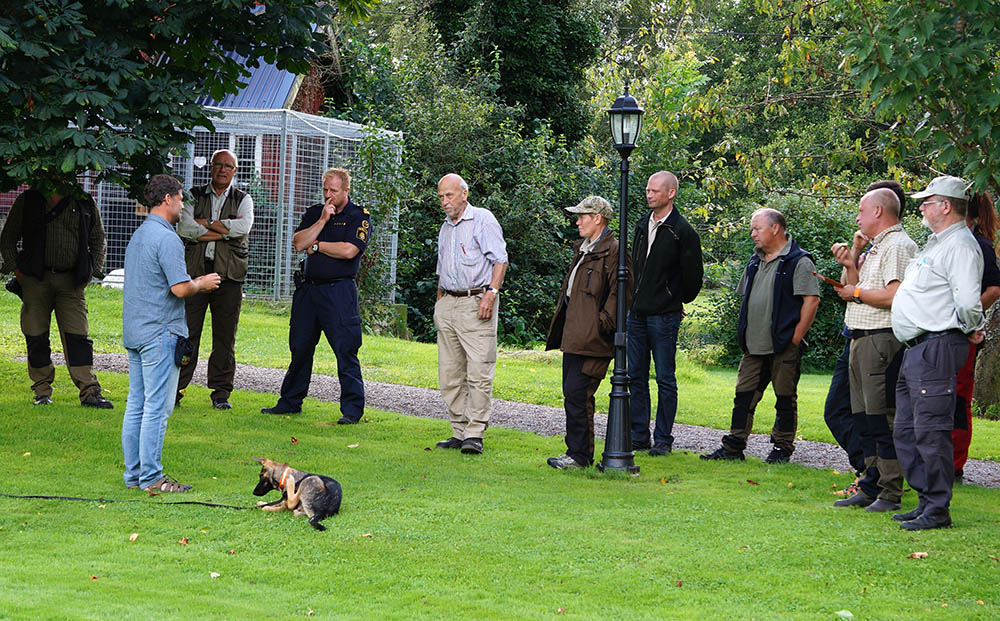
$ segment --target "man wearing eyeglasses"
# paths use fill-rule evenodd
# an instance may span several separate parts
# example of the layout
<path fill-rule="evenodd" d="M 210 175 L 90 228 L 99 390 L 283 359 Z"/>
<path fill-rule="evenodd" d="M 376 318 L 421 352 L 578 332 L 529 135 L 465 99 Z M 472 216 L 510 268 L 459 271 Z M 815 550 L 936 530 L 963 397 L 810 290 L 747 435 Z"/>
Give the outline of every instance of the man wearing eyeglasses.
<path fill-rule="evenodd" d="M 213 407 L 222 410 L 232 409 L 228 398 L 232 392 L 236 366 L 234 347 L 243 294 L 242 288 L 248 269 L 249 246 L 248 238 L 254 219 L 252 196 L 235 187 L 234 180 L 238 166 L 236 155 L 228 149 L 219 149 L 211 157 L 210 183 L 190 189 L 195 203 L 185 203 L 177 229 L 178 235 L 185 241 L 185 257 L 188 274 L 193 278 L 217 272 L 222 279 L 220 286 L 212 292 L 185 298 L 185 309 L 189 335 L 194 347 L 191 363 L 181 368 L 176 399 L 177 406 L 194 373 L 206 311 L 210 309 L 212 316 L 212 351 L 208 361 L 207 382 Z"/>
<path fill-rule="evenodd" d="M 980 290 L 984 263 L 981 248 L 964 221 L 968 202 L 966 181 L 949 175 L 934 178 L 925 191 L 914 194 L 913 198 L 924 199 L 920 206 L 924 222 L 932 231 L 925 247 L 909 264 L 892 303 L 892 326 L 895 337 L 906 346 L 896 388 L 896 415 L 893 433 L 898 458 L 911 488 L 918 492 L 918 505 L 914 510 L 892 515 L 906 531 L 951 527 L 950 506 L 954 473 L 952 435 L 955 414 L 957 375 L 967 357 L 970 343 L 982 342 L 985 321 L 980 298 Z"/>

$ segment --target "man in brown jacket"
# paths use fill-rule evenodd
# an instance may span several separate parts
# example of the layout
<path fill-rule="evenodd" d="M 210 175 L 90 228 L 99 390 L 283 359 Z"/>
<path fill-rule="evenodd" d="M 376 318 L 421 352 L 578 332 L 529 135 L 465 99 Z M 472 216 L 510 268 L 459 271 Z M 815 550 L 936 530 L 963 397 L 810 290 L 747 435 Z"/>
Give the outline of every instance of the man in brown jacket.
<path fill-rule="evenodd" d="M 600 196 L 589 196 L 574 207 L 565 210 L 577 215 L 576 224 L 582 239 L 575 244 L 573 261 L 560 293 L 546 344 L 546 350 L 560 348 L 563 353 L 563 385 L 567 452 L 561 456 L 549 458 L 546 463 L 557 469 L 582 468 L 592 465 L 594 454 L 594 428 L 595 394 L 614 355 L 613 337 L 616 330 L 618 243 L 608 225 L 612 212 L 611 204 Z"/>

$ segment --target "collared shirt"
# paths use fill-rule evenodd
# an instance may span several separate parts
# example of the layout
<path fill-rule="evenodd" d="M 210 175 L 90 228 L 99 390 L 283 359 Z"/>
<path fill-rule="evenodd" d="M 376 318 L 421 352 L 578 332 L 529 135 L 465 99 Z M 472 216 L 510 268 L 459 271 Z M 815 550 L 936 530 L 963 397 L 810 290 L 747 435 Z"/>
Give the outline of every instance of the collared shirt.
<path fill-rule="evenodd" d="M 170 288 L 174 285 L 192 280 L 186 271 L 183 244 L 171 225 L 164 218 L 151 213 L 132 236 L 126 249 L 125 258 L 125 276 L 123 298 L 123 344 L 126 348 L 137 349 L 159 337 L 165 329 L 183 338 L 188 335 L 184 301 L 173 294 Z"/>
<path fill-rule="evenodd" d="M 438 257 L 436 271 L 441 289 L 456 291 L 472 289 L 487 286 L 491 283 L 494 265 L 506 263 L 508 258 L 502 229 L 495 217 L 489 210 L 467 204 L 459 220 L 455 222 L 448 216 L 440 228 L 438 243 Z"/>
<path fill-rule="evenodd" d="M 761 260 L 747 302 L 747 314 L 746 343 L 749 353 L 755 355 L 765 355 L 774 353 L 772 334 L 772 321 L 774 297 L 774 284 L 779 260 L 790 252 L 793 237 L 787 234 L 787 242 L 780 252 L 768 262 L 762 249 L 754 249 Z M 811 275 L 816 266 L 809 256 L 804 256 L 797 262 L 793 277 L 793 296 L 820 296 L 818 279 Z M 745 269 L 737 289 L 740 295 L 746 295 L 747 275 Z"/>
<path fill-rule="evenodd" d="M 247 192 L 238 207 L 237 218 L 219 220 L 221 209 L 235 184 L 235 178 L 222 193 L 217 195 L 210 183 L 205 187 L 211 202 L 211 221 L 218 220 L 230 231 L 223 235 L 223 239 L 239 238 L 248 235 L 252 227 L 254 218 L 253 199 Z M 195 241 L 210 230 L 195 221 L 194 216 L 194 205 L 185 203 L 182 212 L 180 221 L 177 226 L 177 234 L 184 239 L 191 241 Z M 214 261 L 215 249 L 215 243 L 207 243 L 205 249 L 205 258 Z"/>
<path fill-rule="evenodd" d="M 672 206 L 671 208 L 664 217 L 656 221 L 653 216 L 653 212 L 650 212 L 647 227 L 648 227 L 647 234 L 646 256 L 648 257 L 657 233 L 659 229 L 665 222 L 670 215 L 674 212 L 674 208 Z"/>
<path fill-rule="evenodd" d="M 902 281 L 909 261 L 914 257 L 918 249 L 916 243 L 912 241 L 898 223 L 879 233 L 871 241 L 872 245 L 859 272 L 859 281 L 856 285 L 863 289 L 883 289 L 893 281 Z M 866 304 L 848 303 L 845 312 L 845 324 L 851 329 L 871 330 L 888 328 L 892 325 L 891 310 L 887 308 L 879 308 Z"/>
<path fill-rule="evenodd" d="M 605 227 L 600 236 L 593 240 L 589 238 L 583 241 L 580 248 L 580 256 L 577 262 L 572 269 L 567 282 L 566 293 L 566 298 L 570 297 L 576 273 L 586 254 L 592 251 L 610 230 L 609 227 Z"/>
<path fill-rule="evenodd" d="M 967 334 L 982 328 L 985 323 L 980 297 L 980 290 L 984 263 L 980 246 L 963 220 L 939 232 L 930 235 L 925 248 L 912 259 L 906 269 L 904 278 L 895 295 L 892 306 L 892 327 L 896 338 L 902 342 L 915 338 L 926 332 L 938 332 L 956 328 Z"/>
<path fill-rule="evenodd" d="M 335 258 L 320 252 L 307 255 L 305 261 L 305 276 L 312 279 L 327 280 L 356 278 L 360 268 L 361 259 L 369 241 L 371 233 L 370 216 L 367 210 L 358 206 L 349 199 L 340 212 L 330 217 L 317 236 L 317 242 L 343 242 L 350 243 L 358 247 L 359 251 L 352 259 Z M 295 232 L 309 228 L 319 220 L 324 208 L 324 203 L 317 203 L 308 208 Z"/>
<path fill-rule="evenodd" d="M 46 225 L 46 241 L 44 255 L 44 267 L 61 271 L 72 271 L 76 266 L 80 216 L 79 209 L 88 208 L 87 202 L 65 197 L 55 206 L 49 207 L 46 202 L 46 214 L 64 201 L 70 201 L 58 216 Z M 3 273 L 12 272 L 16 266 L 17 244 L 22 239 L 22 232 L 24 208 L 24 192 L 15 199 L 9 212 L 0 237 L 0 253 L 3 259 Z M 93 275 L 98 276 L 103 272 L 106 247 L 105 233 L 98 209 L 94 209 L 92 223 L 88 238 L 88 245 L 93 265 Z"/>

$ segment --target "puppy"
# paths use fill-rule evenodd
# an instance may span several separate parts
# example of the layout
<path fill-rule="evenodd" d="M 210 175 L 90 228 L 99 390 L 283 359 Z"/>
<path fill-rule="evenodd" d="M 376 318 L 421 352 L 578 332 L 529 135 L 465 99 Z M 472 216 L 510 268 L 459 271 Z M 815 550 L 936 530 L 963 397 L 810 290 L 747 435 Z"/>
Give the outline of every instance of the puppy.
<path fill-rule="evenodd" d="M 291 468 L 286 464 L 274 462 L 265 458 L 253 458 L 262 465 L 259 482 L 253 491 L 254 496 L 262 496 L 272 490 L 282 490 L 282 499 L 269 503 L 261 501 L 257 503 L 262 510 L 276 512 L 288 509 L 292 510 L 295 516 L 308 515 L 310 524 L 317 530 L 326 530 L 320 521 L 339 512 L 342 498 L 342 488 L 338 481 L 330 477 L 305 472 Z"/>

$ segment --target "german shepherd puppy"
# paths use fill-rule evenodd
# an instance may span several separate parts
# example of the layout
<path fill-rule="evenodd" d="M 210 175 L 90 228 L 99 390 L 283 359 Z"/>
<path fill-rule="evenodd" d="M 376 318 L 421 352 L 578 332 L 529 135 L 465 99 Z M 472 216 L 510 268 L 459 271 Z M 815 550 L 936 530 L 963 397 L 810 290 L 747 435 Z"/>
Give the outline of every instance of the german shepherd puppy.
<path fill-rule="evenodd" d="M 262 496 L 272 490 L 282 490 L 282 499 L 269 503 L 260 501 L 256 504 L 264 511 L 276 512 L 288 509 L 292 510 L 295 516 L 308 515 L 310 524 L 317 530 L 326 530 L 320 521 L 339 512 L 342 498 L 342 488 L 338 481 L 330 477 L 305 472 L 291 468 L 286 464 L 275 462 L 265 458 L 252 458 L 262 464 L 259 482 L 253 491 L 254 496 Z"/>

